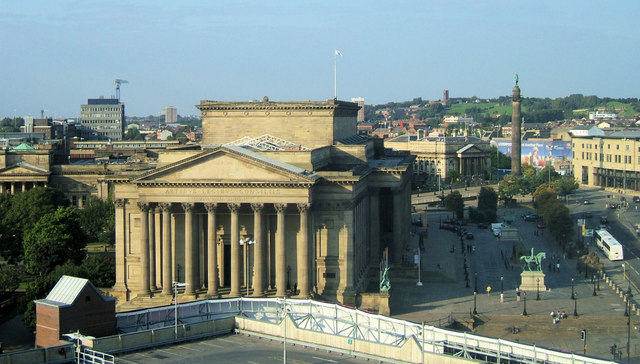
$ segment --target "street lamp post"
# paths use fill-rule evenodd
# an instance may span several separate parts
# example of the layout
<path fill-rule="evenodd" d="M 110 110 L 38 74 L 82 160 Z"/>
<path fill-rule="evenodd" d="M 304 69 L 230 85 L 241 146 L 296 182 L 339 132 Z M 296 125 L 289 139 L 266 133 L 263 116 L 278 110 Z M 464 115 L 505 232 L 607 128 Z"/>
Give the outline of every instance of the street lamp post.
<path fill-rule="evenodd" d="M 174 324 L 174 339 L 177 340 L 178 336 L 177 330 L 178 324 L 178 288 L 183 288 L 187 286 L 187 284 L 186 283 L 182 283 L 175 281 L 173 281 L 174 301 L 174 319 L 175 317 Z"/>
<path fill-rule="evenodd" d="M 474 292 L 478 292 L 478 280 L 477 273 L 478 272 L 474 273 Z"/>
<path fill-rule="evenodd" d="M 539 285 L 540 279 L 538 278 L 536 278 L 537 286 L 537 293 L 536 300 L 540 301 L 538 300 L 540 300 L 539 289 Z"/>
<path fill-rule="evenodd" d="M 597 275 L 596 274 L 597 289 L 599 292 L 600 288 L 599 281 L 600 273 L 599 271 Z"/>
<path fill-rule="evenodd" d="M 526 291 L 523 291 L 523 298 L 524 306 L 522 314 L 523 316 L 527 316 L 528 314 L 526 308 Z"/>
<path fill-rule="evenodd" d="M 574 311 L 573 315 L 574 317 L 578 317 L 577 308 L 577 304 L 578 296 L 579 295 L 575 294 L 574 305 Z"/>
<path fill-rule="evenodd" d="M 501 287 L 500 302 L 504 302 L 504 277 L 502 276 L 500 277 L 501 283 Z"/>
<path fill-rule="evenodd" d="M 592 296 L 597 296 L 596 288 L 595 275 L 596 277 L 595 273 L 592 278 L 593 287 L 593 291 Z"/>
<path fill-rule="evenodd" d="M 572 291 L 570 299 L 571 298 L 573 300 L 575 299 L 574 290 L 574 278 L 571 278 L 571 287 Z"/>
<path fill-rule="evenodd" d="M 476 296 L 477 298 L 477 292 L 474 292 L 474 305 L 473 314 L 476 315 L 477 315 L 477 304 L 476 300 L 477 302 Z"/>
<path fill-rule="evenodd" d="M 417 249 L 418 253 L 416 256 L 417 260 L 418 272 L 418 281 L 416 284 L 416 286 L 420 287 L 424 285 L 423 284 L 421 281 L 421 253 L 420 249 Z"/>
<path fill-rule="evenodd" d="M 247 238 L 246 240 L 240 239 L 239 241 L 239 245 L 244 246 L 245 252 L 245 275 L 246 293 L 247 298 L 249 295 L 250 279 L 249 264 L 249 260 L 250 246 L 256 243 L 256 242 Z"/>
<path fill-rule="evenodd" d="M 631 315 L 631 300 L 633 296 L 633 295 L 630 288 L 630 286 L 627 291 L 627 303 L 626 305 L 628 308 L 629 313 L 627 317 L 628 319 L 627 324 L 628 328 L 627 337 L 627 344 L 626 348 L 627 354 L 627 361 L 630 362 L 630 336 L 631 328 L 630 323 Z"/>

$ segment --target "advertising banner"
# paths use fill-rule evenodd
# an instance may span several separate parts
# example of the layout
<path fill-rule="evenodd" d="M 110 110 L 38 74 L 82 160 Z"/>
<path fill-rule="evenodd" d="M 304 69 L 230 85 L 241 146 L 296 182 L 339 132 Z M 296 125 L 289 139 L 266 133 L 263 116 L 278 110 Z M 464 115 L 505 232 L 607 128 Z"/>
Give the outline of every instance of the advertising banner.
<path fill-rule="evenodd" d="M 546 140 L 538 141 L 526 140 L 521 142 L 521 163 L 531 165 L 537 169 L 542 169 L 547 165 L 553 166 L 556 171 L 563 174 L 570 169 L 570 162 L 572 155 L 571 141 L 552 141 Z M 491 145 L 497 147 L 500 152 L 508 156 L 512 155 L 512 145 L 511 140 L 492 140 Z"/>

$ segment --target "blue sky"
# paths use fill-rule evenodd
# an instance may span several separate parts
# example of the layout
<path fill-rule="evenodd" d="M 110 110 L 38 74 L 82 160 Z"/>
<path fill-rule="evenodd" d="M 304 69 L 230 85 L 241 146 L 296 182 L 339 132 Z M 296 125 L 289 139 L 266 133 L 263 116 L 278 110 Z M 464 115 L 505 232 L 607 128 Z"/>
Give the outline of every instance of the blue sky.
<path fill-rule="evenodd" d="M 555 98 L 576 93 L 613 97 L 638 97 L 640 54 L 640 28 L 636 19 L 640 11 L 640 1 L 456 1 L 366 1 L 362 0 L 284 1 L 157 1 L 4 0 L 0 5 L 0 116 L 39 115 L 42 108 L 48 116 L 75 118 L 79 116 L 80 106 L 89 98 L 115 95 L 114 78 L 129 80 L 121 89 L 121 96 L 129 116 L 158 115 L 165 106 L 175 105 L 181 115 L 198 114 L 194 106 L 201 100 L 244 101 L 268 96 L 272 100 L 323 100 L 333 98 L 334 48 L 344 53 L 338 60 L 338 98 L 364 97 L 367 104 L 410 100 L 418 96 L 426 100 L 441 99 L 443 89 L 449 89 L 451 97 L 475 96 L 486 98 L 510 94 L 515 72 L 519 74 L 523 96 Z"/>

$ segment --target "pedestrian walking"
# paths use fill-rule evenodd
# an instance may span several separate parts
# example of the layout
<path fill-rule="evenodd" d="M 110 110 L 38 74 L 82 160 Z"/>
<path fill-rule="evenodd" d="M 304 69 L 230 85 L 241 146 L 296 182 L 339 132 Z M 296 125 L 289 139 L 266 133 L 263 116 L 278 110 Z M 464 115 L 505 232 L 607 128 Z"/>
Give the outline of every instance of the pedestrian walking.
<path fill-rule="evenodd" d="M 558 272 L 560 271 L 560 263 L 557 263 L 556 267 Z"/>

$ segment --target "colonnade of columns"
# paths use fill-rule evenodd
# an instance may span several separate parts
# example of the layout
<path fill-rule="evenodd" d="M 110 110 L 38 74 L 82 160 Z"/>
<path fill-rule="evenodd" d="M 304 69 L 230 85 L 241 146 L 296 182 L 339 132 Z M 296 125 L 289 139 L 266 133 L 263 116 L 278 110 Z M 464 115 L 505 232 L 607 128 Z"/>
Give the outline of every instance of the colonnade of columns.
<path fill-rule="evenodd" d="M 30 188 L 34 188 L 39 186 L 43 187 L 47 187 L 48 183 L 45 181 L 27 181 L 15 182 L 0 182 L 0 194 L 6 193 L 15 194 L 18 192 L 23 192 Z"/>
<path fill-rule="evenodd" d="M 171 295 L 176 267 L 175 259 L 172 255 L 176 250 L 176 241 L 175 221 L 180 215 L 184 215 L 184 279 L 186 295 L 195 295 L 201 287 L 198 260 L 202 254 L 196 229 L 204 224 L 198 224 L 199 215 L 194 217 L 195 203 L 157 203 L 137 202 L 137 208 L 140 218 L 140 226 L 138 239 L 140 264 L 139 277 L 126 277 L 126 260 L 116 263 L 116 287 L 124 287 L 127 279 L 139 279 L 138 295 L 150 295 L 152 291 L 161 288 L 161 295 Z M 241 270 L 243 266 L 240 241 L 241 235 L 239 212 L 243 204 L 237 203 L 205 203 L 207 232 L 198 231 L 206 242 L 206 271 L 204 276 L 206 280 L 206 294 L 210 297 L 220 297 L 221 273 L 224 269 L 225 260 L 218 256 L 218 208 L 225 204 L 230 214 L 230 289 L 229 296 L 236 297 L 241 295 Z M 296 242 L 296 257 L 287 253 L 285 238 L 286 227 L 285 220 L 287 204 L 273 203 L 276 214 L 275 249 L 275 280 L 276 296 L 286 296 L 287 280 L 287 258 L 297 260 L 297 279 L 300 297 L 310 297 L 309 264 L 308 212 L 310 207 L 308 203 L 297 203 L 300 221 L 300 229 Z M 255 241 L 253 258 L 254 276 L 252 288 L 254 296 L 264 296 L 267 283 L 268 240 L 265 236 L 264 203 L 250 203 L 253 214 L 253 241 Z M 126 221 L 126 210 L 129 206 L 123 198 L 115 201 L 117 226 Z M 116 248 L 126 254 L 128 250 L 123 246 L 128 234 L 121 229 L 116 231 Z M 159 256 L 162 262 L 155 262 Z M 248 286 L 250 280 L 245 277 Z"/>

